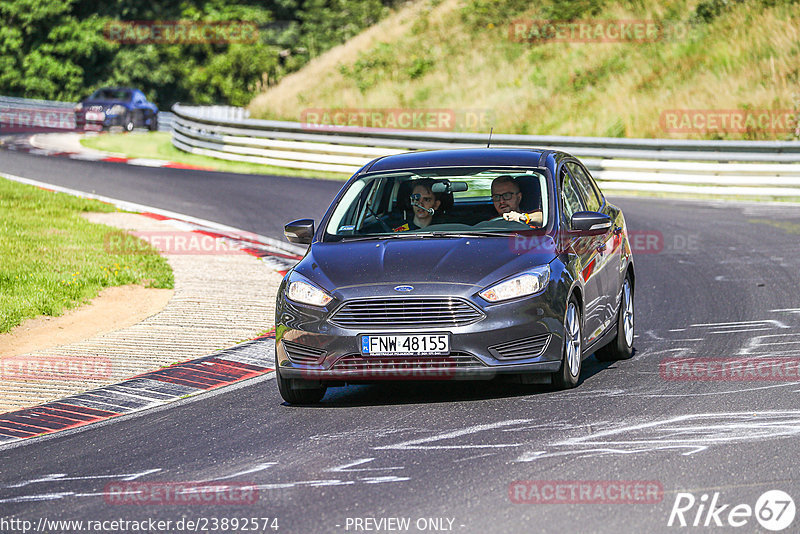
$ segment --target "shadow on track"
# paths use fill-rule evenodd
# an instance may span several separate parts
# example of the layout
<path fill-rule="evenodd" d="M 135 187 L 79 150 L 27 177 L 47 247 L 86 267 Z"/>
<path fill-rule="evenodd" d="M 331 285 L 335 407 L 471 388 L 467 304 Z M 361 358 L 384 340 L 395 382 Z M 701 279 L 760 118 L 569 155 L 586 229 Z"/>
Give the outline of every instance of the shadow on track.
<path fill-rule="evenodd" d="M 482 401 L 486 400 L 552 394 L 560 392 L 550 384 L 520 384 L 507 381 L 501 378 L 496 378 L 491 380 L 413 381 L 393 381 L 387 380 L 368 383 L 329 388 L 321 403 L 314 405 L 299 405 L 293 406 L 283 403 L 286 407 L 313 408 L 348 408 L 362 406 L 371 406 Z M 584 360 L 578 387 L 585 387 L 584 382 L 598 373 L 611 367 L 616 362 L 600 362 L 593 356 Z"/>

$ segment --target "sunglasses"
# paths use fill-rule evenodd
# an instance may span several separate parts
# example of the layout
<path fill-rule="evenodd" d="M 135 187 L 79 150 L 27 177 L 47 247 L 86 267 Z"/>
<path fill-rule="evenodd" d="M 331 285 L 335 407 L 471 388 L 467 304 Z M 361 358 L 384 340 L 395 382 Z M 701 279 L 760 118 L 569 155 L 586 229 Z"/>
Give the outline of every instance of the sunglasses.
<path fill-rule="evenodd" d="M 499 194 L 495 194 L 491 195 L 491 198 L 493 202 L 499 202 L 501 199 L 507 201 L 511 199 L 517 193 L 513 192 L 505 192 L 507 193 Z"/>

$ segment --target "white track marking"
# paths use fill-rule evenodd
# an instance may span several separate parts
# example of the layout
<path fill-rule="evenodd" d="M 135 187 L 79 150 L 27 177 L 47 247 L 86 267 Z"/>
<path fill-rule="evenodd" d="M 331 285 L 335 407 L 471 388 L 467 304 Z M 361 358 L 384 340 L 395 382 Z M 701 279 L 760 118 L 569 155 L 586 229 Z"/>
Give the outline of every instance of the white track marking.
<path fill-rule="evenodd" d="M 0 486 L 0 488 L 17 488 L 36 483 L 57 482 L 81 480 L 114 479 L 118 479 L 124 481 L 132 481 L 147 475 L 161 471 L 160 467 L 155 469 L 149 469 L 144 471 L 131 474 L 103 475 L 75 476 L 69 477 L 65 474 L 60 473 L 56 474 L 50 474 L 40 478 L 25 481 L 15 484 Z"/>
<path fill-rule="evenodd" d="M 277 462 L 265 462 L 267 463 L 258 464 L 252 468 L 244 470 L 234 474 L 202 481 L 201 483 L 215 482 L 215 481 L 232 479 L 240 476 L 257 472 L 263 471 L 277 464 Z"/>
<path fill-rule="evenodd" d="M 404 467 L 399 467 L 395 466 L 391 467 L 382 467 L 360 468 L 354 468 L 355 466 L 360 465 L 374 461 L 376 458 L 364 458 L 337 467 L 326 469 L 327 472 L 346 472 L 365 471 L 388 470 L 404 469 Z"/>
<path fill-rule="evenodd" d="M 424 445 L 428 443 L 459 437 L 489 430 L 533 422 L 533 420 L 527 419 L 501 421 L 496 423 L 477 425 L 424 438 L 407 441 L 392 445 L 373 447 L 377 450 L 413 450 L 417 449 L 424 450 L 456 449 L 499 448 L 516 447 L 522 445 L 521 443 L 499 444 L 480 444 L 474 445 L 470 444 L 454 445 Z"/>
<path fill-rule="evenodd" d="M 741 326 L 762 324 L 767 323 L 775 325 L 777 327 L 786 329 L 791 327 L 780 321 L 769 319 L 764 320 L 758 320 L 744 321 L 732 322 L 710 323 L 691 324 L 690 327 L 735 327 L 741 325 Z"/>
<path fill-rule="evenodd" d="M 761 413 L 745 412 L 706 413 L 677 416 L 665 419 L 619 427 L 554 443 L 550 449 L 524 453 L 517 458 L 516 462 L 528 462 L 544 458 L 567 456 L 592 457 L 614 454 L 636 454 L 667 450 L 683 450 L 682 455 L 696 454 L 716 445 L 760 441 L 800 436 L 800 411 L 770 411 Z"/>
<path fill-rule="evenodd" d="M 208 228 L 248 238 L 290 253 L 301 255 L 305 253 L 306 248 L 265 236 L 244 231 L 240 229 L 207 220 L 153 207 L 77 190 L 0 172 L 0 177 L 21 183 L 35 186 L 84 198 L 94 199 L 111 204 L 122 210 L 140 212 L 149 212 L 173 219 L 185 221 Z"/>

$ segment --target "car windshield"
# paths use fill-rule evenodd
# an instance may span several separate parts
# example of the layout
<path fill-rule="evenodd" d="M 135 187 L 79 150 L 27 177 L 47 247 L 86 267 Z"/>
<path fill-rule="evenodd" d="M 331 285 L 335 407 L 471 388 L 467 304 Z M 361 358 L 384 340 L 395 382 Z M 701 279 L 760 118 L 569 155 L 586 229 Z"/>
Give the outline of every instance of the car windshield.
<path fill-rule="evenodd" d="M 96 90 L 90 97 L 90 100 L 109 100 L 128 101 L 131 97 L 130 91 L 125 90 L 104 88 Z"/>
<path fill-rule="evenodd" d="M 542 169 L 499 168 L 463 169 L 448 168 L 407 171 L 367 175 L 351 183 L 340 199 L 327 225 L 324 240 L 331 241 L 360 238 L 418 236 L 442 237 L 464 235 L 499 235 L 546 228 L 550 217 L 548 181 Z M 513 213 L 507 221 L 500 213 L 509 211 L 519 215 L 514 221 Z M 492 193 L 493 181 L 495 185 L 494 201 Z"/>

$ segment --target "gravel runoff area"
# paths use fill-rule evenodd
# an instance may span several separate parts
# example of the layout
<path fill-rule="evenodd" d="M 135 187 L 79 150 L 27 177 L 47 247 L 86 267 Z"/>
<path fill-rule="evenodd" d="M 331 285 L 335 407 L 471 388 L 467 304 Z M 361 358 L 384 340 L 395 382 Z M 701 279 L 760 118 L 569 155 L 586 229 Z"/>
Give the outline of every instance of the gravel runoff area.
<path fill-rule="evenodd" d="M 239 250 L 222 254 L 164 253 L 174 273 L 175 283 L 174 295 L 163 310 L 137 324 L 78 342 L 13 357 L 15 367 L 10 376 L 0 380 L 0 413 L 37 405 L 119 381 L 178 362 L 200 357 L 254 337 L 273 328 L 275 293 L 283 277 L 272 267 L 253 256 Z M 142 215 L 127 213 L 88 214 L 91 221 L 138 232 L 176 233 L 176 227 L 167 221 L 159 221 Z"/>

